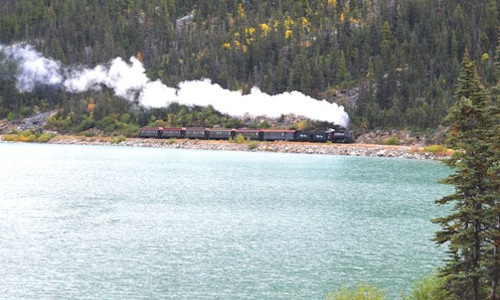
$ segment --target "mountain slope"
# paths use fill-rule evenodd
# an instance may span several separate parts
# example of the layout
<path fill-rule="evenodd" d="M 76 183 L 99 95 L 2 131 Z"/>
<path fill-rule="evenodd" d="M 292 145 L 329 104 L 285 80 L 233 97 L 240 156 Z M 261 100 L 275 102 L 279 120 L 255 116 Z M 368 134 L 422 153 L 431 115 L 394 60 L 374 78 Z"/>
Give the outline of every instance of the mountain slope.
<path fill-rule="evenodd" d="M 499 23 L 498 1 L 494 0 L 477 1 L 459 0 L 381 0 L 245 1 L 203 0 L 131 0 L 87 1 L 65 0 L 18 0 L 0 2 L 0 42 L 5 45 L 23 41 L 31 43 L 46 55 L 70 65 L 79 64 L 93 66 L 119 56 L 124 57 L 137 56 L 142 59 L 151 78 L 158 78 L 170 86 L 185 80 L 209 78 L 226 88 L 248 92 L 254 85 L 271 94 L 297 90 L 316 98 L 335 101 L 339 90 L 356 87 L 359 92 L 355 105 L 348 107 L 354 125 L 370 128 L 386 127 L 423 129 L 438 126 L 452 101 L 460 59 L 466 47 L 477 64 L 484 83 L 492 86 L 495 80 L 492 67 Z M 64 108 L 65 116 L 72 111 L 77 114 L 87 113 L 87 107 L 80 100 L 93 97 L 98 108 L 103 110 L 102 117 L 130 112 L 130 103 L 118 104 L 119 100 L 104 92 L 75 96 L 59 90 L 40 88 L 29 94 L 18 94 L 12 79 L 14 67 L 3 63 L 0 67 L 0 116 L 29 114 L 35 108 Z M 135 117 L 137 122 L 146 124 L 151 115 Z M 154 118 L 167 118 L 162 113 Z"/>

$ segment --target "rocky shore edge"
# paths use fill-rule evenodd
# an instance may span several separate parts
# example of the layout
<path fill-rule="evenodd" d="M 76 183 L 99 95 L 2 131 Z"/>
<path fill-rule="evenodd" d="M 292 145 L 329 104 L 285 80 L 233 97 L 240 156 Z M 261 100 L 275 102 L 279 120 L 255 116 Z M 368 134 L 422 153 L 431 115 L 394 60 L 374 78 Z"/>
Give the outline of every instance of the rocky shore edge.
<path fill-rule="evenodd" d="M 256 141 L 245 143 L 234 143 L 226 141 L 202 140 L 192 140 L 182 139 L 176 140 L 129 138 L 123 141 L 108 137 L 57 136 L 47 143 L 54 144 L 89 145 L 124 146 L 135 147 L 146 147 L 180 149 L 216 150 L 231 151 L 272 152 L 287 153 L 315 154 L 324 155 L 336 155 L 359 156 L 397 158 L 421 160 L 438 160 L 449 157 L 446 154 L 439 154 L 424 151 L 422 147 L 414 146 L 393 146 L 369 144 L 323 144 L 291 142 L 260 142 Z"/>

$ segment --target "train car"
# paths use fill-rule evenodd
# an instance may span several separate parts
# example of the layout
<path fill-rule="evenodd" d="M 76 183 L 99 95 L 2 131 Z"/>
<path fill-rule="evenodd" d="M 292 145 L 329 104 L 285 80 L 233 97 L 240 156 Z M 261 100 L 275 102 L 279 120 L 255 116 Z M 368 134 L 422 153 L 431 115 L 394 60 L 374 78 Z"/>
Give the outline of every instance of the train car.
<path fill-rule="evenodd" d="M 323 142 L 323 143 L 328 141 L 329 133 L 327 132 L 313 132 L 311 136 L 311 142 Z"/>
<path fill-rule="evenodd" d="M 185 136 L 186 138 L 199 139 L 208 139 L 209 137 L 209 131 L 211 131 L 207 128 L 202 128 L 193 127 L 189 128 L 186 128 L 185 131 Z"/>
<path fill-rule="evenodd" d="M 142 127 L 140 130 L 139 136 L 142 138 L 157 138 L 161 137 L 159 135 L 161 127 Z"/>
<path fill-rule="evenodd" d="M 295 141 L 296 139 L 296 131 L 294 130 L 273 130 L 263 129 L 261 130 L 262 136 L 262 140 L 267 141 L 281 140 L 284 141 Z"/>
<path fill-rule="evenodd" d="M 313 133 L 309 132 L 305 132 L 297 131 L 296 136 L 296 140 L 302 142 L 308 142 L 312 140 Z"/>
<path fill-rule="evenodd" d="M 330 133 L 329 135 L 329 133 L 325 131 L 326 132 L 297 132 L 296 136 L 297 136 L 296 140 L 302 142 L 325 142 L 329 140 Z"/>
<path fill-rule="evenodd" d="M 161 128 L 161 126 L 159 130 L 160 132 L 159 137 L 164 138 L 185 138 L 185 128 Z"/>
<path fill-rule="evenodd" d="M 234 139 L 235 137 L 235 131 L 234 129 L 222 128 L 213 128 L 215 129 L 210 129 L 208 133 L 208 138 L 210 139 L 219 140 L 223 139 L 224 140 L 229 140 L 230 138 Z"/>
<path fill-rule="evenodd" d="M 237 136 L 241 134 L 245 139 L 256 140 L 262 140 L 262 131 L 257 129 L 235 129 L 235 136 Z"/>

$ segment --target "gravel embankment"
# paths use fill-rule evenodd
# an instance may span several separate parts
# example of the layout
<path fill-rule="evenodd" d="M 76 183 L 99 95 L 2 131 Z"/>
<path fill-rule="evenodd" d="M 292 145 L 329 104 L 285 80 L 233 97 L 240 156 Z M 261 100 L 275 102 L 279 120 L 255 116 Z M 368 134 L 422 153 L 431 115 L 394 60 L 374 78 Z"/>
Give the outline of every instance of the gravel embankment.
<path fill-rule="evenodd" d="M 167 148 L 188 149 L 213 150 L 238 151 L 259 151 L 289 153 L 318 154 L 327 155 L 369 156 L 374 157 L 389 157 L 411 159 L 428 159 L 435 160 L 445 158 L 445 156 L 426 152 L 421 148 L 414 146 L 391 146 L 367 144 L 323 144 L 309 143 L 287 142 L 254 142 L 242 144 L 232 143 L 225 141 L 197 140 L 171 140 L 130 138 L 119 143 L 112 143 L 110 138 L 100 138 L 96 137 L 90 138 L 59 136 L 48 142 L 52 144 L 102 145 Z"/>

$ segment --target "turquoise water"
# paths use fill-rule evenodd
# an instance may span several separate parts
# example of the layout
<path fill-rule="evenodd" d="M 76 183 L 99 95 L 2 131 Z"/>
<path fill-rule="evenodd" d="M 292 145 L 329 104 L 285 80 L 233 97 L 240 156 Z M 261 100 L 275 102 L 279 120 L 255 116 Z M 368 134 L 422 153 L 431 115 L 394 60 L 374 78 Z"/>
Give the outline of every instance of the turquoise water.
<path fill-rule="evenodd" d="M 451 192 L 450 187 L 437 184 L 435 180 L 447 176 L 448 170 L 439 163 L 393 159 L 355 157 L 118 147 L 0 143 L 0 299 L 321 299 L 340 286 L 366 282 L 377 284 L 393 299 L 409 289 L 418 277 L 438 267 L 446 249 L 437 247 L 430 241 L 436 228 L 428 219 L 446 213 L 432 203 L 435 199 Z"/>

